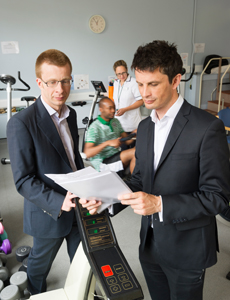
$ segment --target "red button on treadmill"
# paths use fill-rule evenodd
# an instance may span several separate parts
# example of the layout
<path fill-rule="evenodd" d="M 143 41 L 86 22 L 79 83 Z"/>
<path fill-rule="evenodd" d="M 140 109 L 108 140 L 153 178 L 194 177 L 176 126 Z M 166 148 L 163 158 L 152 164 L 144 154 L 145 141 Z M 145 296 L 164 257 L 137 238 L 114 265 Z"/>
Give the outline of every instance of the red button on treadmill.
<path fill-rule="evenodd" d="M 108 265 L 104 265 L 106 266 L 102 266 L 101 268 L 105 277 L 108 277 L 113 275 L 113 272 L 110 266 Z"/>

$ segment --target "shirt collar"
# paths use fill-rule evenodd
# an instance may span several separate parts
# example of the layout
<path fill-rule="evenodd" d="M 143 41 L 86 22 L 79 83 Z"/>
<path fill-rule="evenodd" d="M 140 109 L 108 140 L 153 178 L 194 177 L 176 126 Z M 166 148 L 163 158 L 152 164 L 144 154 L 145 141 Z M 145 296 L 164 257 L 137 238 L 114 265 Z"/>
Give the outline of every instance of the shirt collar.
<path fill-rule="evenodd" d="M 175 118 L 181 107 L 184 101 L 184 100 L 180 94 L 177 100 L 168 110 L 164 116 L 161 120 L 162 120 L 168 117 L 169 118 L 175 119 Z M 157 117 L 157 115 L 155 109 L 153 109 L 150 115 L 151 118 L 154 123 L 156 123 L 160 120 Z"/>
<path fill-rule="evenodd" d="M 41 95 L 41 100 L 42 102 L 49 114 L 51 116 L 55 115 L 56 116 L 60 119 L 64 119 L 68 117 L 70 112 L 70 111 L 66 104 L 63 105 L 61 112 L 60 117 L 59 116 L 56 110 L 55 110 L 43 100 L 42 96 Z"/>
<path fill-rule="evenodd" d="M 112 120 L 108 121 L 105 121 L 99 114 L 97 118 L 102 124 L 106 125 L 110 125 L 110 121 Z"/>
<path fill-rule="evenodd" d="M 131 76 L 129 74 L 126 80 L 126 82 L 130 82 L 131 80 Z"/>

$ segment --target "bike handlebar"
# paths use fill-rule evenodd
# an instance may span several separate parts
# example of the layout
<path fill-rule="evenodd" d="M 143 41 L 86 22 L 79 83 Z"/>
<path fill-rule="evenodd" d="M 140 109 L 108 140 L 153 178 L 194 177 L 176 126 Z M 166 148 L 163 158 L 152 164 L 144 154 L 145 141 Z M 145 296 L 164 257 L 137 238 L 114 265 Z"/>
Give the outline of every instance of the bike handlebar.
<path fill-rule="evenodd" d="M 24 89 L 20 88 L 14 88 L 11 90 L 16 91 L 26 91 L 30 90 L 30 86 L 23 80 L 22 80 L 20 75 L 20 71 L 18 71 L 18 79 L 26 86 L 26 90 L 24 87 Z M 14 78 L 14 77 L 7 75 L 2 75 L 2 79 L 0 78 L 1 81 L 6 84 L 10 81 L 12 86 L 16 81 Z M 1 88 L 0 91 L 2 91 L 6 90 L 6 88 Z"/>

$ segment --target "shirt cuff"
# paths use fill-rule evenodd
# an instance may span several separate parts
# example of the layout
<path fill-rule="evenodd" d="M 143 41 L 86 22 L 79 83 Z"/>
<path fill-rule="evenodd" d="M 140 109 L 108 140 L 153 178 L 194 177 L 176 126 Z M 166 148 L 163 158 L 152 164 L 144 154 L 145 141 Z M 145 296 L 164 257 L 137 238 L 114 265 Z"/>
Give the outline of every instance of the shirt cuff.
<path fill-rule="evenodd" d="M 58 218 L 60 218 L 62 214 L 63 211 L 61 210 L 58 216 Z"/>
<path fill-rule="evenodd" d="M 161 200 L 161 212 L 158 212 L 159 220 L 161 222 L 163 222 L 163 203 L 161 195 L 159 195 L 159 196 Z"/>
<path fill-rule="evenodd" d="M 114 209 L 113 205 L 111 205 L 107 208 L 110 215 L 113 215 L 114 213 Z"/>

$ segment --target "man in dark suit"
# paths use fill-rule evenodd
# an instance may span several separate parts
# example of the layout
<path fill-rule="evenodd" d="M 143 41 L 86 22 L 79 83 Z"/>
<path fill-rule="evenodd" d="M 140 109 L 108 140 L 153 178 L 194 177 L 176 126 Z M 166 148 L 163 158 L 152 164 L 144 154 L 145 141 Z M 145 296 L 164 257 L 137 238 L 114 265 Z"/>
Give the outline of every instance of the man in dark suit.
<path fill-rule="evenodd" d="M 139 252 L 140 260 L 152 300 L 201 300 L 205 273 L 205 269 L 215 264 L 217 260 L 216 252 L 218 248 L 217 231 L 215 215 L 219 213 L 228 205 L 230 198 L 230 179 L 229 154 L 223 122 L 213 116 L 191 105 L 177 93 L 177 88 L 181 79 L 182 61 L 174 44 L 170 44 L 164 41 L 154 41 L 138 48 L 134 56 L 132 67 L 135 71 L 136 80 L 146 107 L 153 110 L 151 115 L 140 123 L 137 133 L 136 146 L 136 165 L 131 180 L 127 183 L 133 192 L 120 197 L 121 203 L 132 207 L 134 212 L 143 216 L 140 235 L 141 241 Z M 100 203 L 90 202 L 82 199 L 81 203 L 93 214 Z M 120 205 L 114 205 L 114 213 L 121 209 Z"/>
<path fill-rule="evenodd" d="M 67 99 L 69 95 L 72 81 L 71 75 L 72 67 L 70 60 L 65 54 L 57 50 L 49 49 L 38 56 L 36 63 L 36 80 L 42 95 L 28 108 L 14 115 L 9 121 L 7 127 L 7 136 L 11 165 L 17 190 L 24 198 L 24 233 L 33 236 L 33 246 L 29 255 L 27 271 L 28 277 L 28 288 L 32 295 L 46 291 L 46 279 L 54 259 L 65 237 L 68 251 L 71 262 L 80 241 L 80 237 L 73 208 L 76 204 L 71 201 L 76 196 L 65 190 L 44 175 L 50 173 L 54 174 L 67 173 L 83 168 L 83 163 L 78 150 L 79 138 L 75 110 L 65 105 Z"/>

